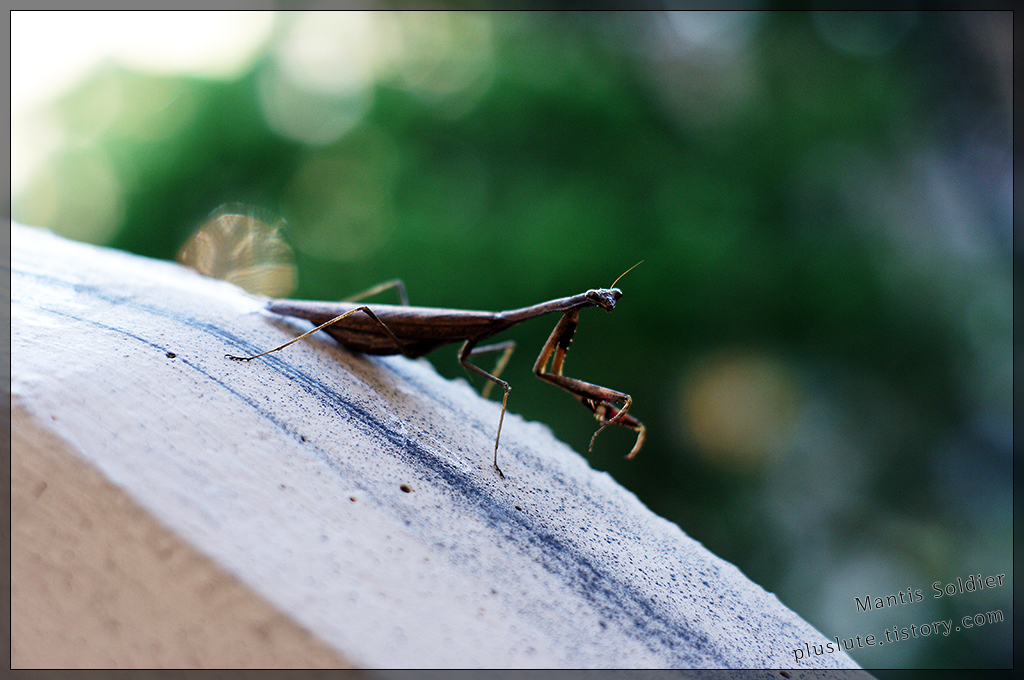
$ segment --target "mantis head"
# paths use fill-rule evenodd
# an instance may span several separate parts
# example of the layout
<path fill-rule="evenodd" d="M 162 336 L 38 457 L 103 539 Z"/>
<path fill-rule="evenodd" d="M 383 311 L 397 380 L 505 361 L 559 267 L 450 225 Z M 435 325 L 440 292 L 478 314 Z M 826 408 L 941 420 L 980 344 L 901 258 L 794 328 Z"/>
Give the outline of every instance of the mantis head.
<path fill-rule="evenodd" d="M 621 274 L 613 283 L 612 286 L 606 289 L 594 289 L 588 290 L 585 294 L 586 298 L 595 306 L 605 310 L 607 312 L 611 312 L 614 308 L 617 302 L 621 299 L 622 291 L 614 286 L 627 273 L 644 261 L 640 261 Z"/>
<path fill-rule="evenodd" d="M 622 295 L 622 291 L 616 288 L 609 289 L 594 289 L 588 290 L 585 294 L 587 300 L 595 306 L 600 308 L 608 312 L 612 311 Z"/>

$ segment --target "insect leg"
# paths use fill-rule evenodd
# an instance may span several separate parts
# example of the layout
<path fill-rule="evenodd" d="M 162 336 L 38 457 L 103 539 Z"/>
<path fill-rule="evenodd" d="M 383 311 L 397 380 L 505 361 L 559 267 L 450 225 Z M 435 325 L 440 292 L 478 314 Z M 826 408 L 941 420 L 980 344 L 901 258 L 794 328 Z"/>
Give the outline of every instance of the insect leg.
<path fill-rule="evenodd" d="M 495 378 L 499 377 L 505 368 L 516 345 L 515 341 L 510 340 L 503 342 L 479 347 L 475 347 L 469 352 L 469 356 L 474 356 L 480 354 L 491 352 L 501 351 L 502 355 L 497 362 L 492 374 Z M 496 384 L 492 381 L 488 381 L 481 391 L 481 395 L 485 398 L 488 397 L 492 387 Z"/>
<path fill-rule="evenodd" d="M 637 441 L 625 458 L 633 458 L 639 451 L 645 438 L 646 428 L 640 421 L 627 414 L 633 402 L 631 396 L 625 393 L 562 375 L 565 356 L 578 324 L 578 309 L 572 309 L 565 312 L 542 349 L 534 366 L 534 373 L 542 380 L 566 390 L 593 412 L 601 425 L 592 437 L 590 444 L 591 451 L 597 435 L 608 426 L 614 424 L 628 428 L 638 433 Z M 550 359 L 551 371 L 545 370 Z M 622 403 L 622 408 L 617 407 L 614 403 Z"/>
<path fill-rule="evenodd" d="M 503 368 L 508 356 L 514 347 L 514 343 L 509 342 L 475 348 L 476 340 L 466 340 L 458 355 L 459 362 L 466 368 L 489 380 L 491 384 L 496 384 L 503 389 L 502 409 L 495 441 L 494 458 L 494 468 L 500 477 L 505 478 L 497 463 L 497 456 L 500 434 L 506 409 L 508 394 L 510 390 L 510 385 L 501 379 L 470 363 L 467 359 L 475 354 L 491 351 L 505 350 L 505 354 L 499 362 L 497 373 Z"/>
<path fill-rule="evenodd" d="M 404 346 L 387 325 L 383 323 L 369 307 L 361 306 L 341 314 L 277 347 L 253 356 L 243 357 L 227 354 L 227 358 L 238 361 L 250 361 L 283 349 L 358 312 L 362 312 L 369 316 L 395 344 L 396 348 L 404 355 L 408 356 Z"/>
<path fill-rule="evenodd" d="M 408 298 L 404 284 L 401 279 L 394 279 L 377 284 L 370 288 L 355 295 L 347 297 L 344 302 L 355 302 L 371 296 L 385 291 L 392 288 L 396 289 L 401 305 L 408 306 L 409 304 Z"/>

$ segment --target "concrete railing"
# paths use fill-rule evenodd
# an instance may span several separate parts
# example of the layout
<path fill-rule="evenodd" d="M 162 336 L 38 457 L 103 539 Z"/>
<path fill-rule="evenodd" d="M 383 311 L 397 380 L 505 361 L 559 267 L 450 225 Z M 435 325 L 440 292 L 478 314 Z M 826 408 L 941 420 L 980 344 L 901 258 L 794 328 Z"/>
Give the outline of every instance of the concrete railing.
<path fill-rule="evenodd" d="M 269 348 L 291 337 L 300 326 L 261 311 L 262 303 L 229 284 L 200 276 L 182 267 L 64 240 L 44 231 L 13 225 L 12 230 L 12 662 L 13 666 L 107 666 L 613 667 L 792 668 L 795 648 L 828 642 L 820 633 L 728 563 L 712 554 L 552 436 L 547 427 L 507 414 L 502 434 L 503 481 L 491 469 L 491 450 L 501 404 L 483 399 L 464 382 L 444 380 L 425 360 L 354 355 L 321 336 L 247 365 L 223 357 Z M 840 653 L 806 658 L 807 668 L 857 668 L 847 655 Z M 765 678 L 800 677 L 805 670 L 763 672 Z M 827 672 L 813 677 L 849 677 L 845 672 Z"/>

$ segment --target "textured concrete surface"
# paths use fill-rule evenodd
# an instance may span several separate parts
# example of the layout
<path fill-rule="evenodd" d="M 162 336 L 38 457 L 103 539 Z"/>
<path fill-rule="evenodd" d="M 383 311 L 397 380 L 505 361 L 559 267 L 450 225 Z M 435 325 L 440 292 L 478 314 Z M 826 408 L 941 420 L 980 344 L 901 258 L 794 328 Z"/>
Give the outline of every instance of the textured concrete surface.
<path fill-rule="evenodd" d="M 16 661 L 31 665 L 295 665 L 296 654 L 309 654 L 308 665 L 352 664 L 367 667 L 631 667 L 782 668 L 792 666 L 792 648 L 826 641 L 820 633 L 728 563 L 715 556 L 559 441 L 542 425 L 506 415 L 500 460 L 508 479 L 495 476 L 490 459 L 500 403 L 483 400 L 464 382 L 441 379 L 426 360 L 352 355 L 327 338 L 313 338 L 263 360 L 241 365 L 223 357 L 273 347 L 306 327 L 263 312 L 262 303 L 227 284 L 201 277 L 183 268 L 76 243 L 16 225 L 12 227 L 12 384 L 14 420 L 12 643 Z M 808 660 L 819 667 L 857 667 L 840 653 Z M 252 651 L 259 640 L 276 641 L 264 657 Z"/>

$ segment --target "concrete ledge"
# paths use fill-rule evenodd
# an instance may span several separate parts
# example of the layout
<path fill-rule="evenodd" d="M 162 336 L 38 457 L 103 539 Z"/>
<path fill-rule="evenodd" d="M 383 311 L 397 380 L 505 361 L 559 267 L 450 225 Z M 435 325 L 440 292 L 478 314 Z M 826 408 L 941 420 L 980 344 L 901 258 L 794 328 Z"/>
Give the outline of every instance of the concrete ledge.
<path fill-rule="evenodd" d="M 352 665 L 248 587 L 156 521 L 154 517 L 19 407 L 12 412 L 12 514 L 15 518 L 11 567 L 12 587 L 12 667 L 173 667 L 177 666 L 238 667 L 340 667 Z"/>
<path fill-rule="evenodd" d="M 428 362 L 351 355 L 328 338 L 312 340 L 248 365 L 223 357 L 273 347 L 303 328 L 263 312 L 261 302 L 222 282 L 206 279 L 178 266 L 63 240 L 48 233 L 15 225 L 12 229 L 12 664 L 16 666 L 145 666 L 578 667 L 786 668 L 794 664 L 793 648 L 828 642 L 815 629 L 738 571 L 660 517 L 538 425 L 508 414 L 502 434 L 502 481 L 492 472 L 490 455 L 500 404 L 480 398 L 465 382 L 441 379 Z M 841 653 L 808 659 L 817 668 L 857 668 L 849 656 Z M 851 677 L 845 673 L 815 673 L 813 677 Z M 773 670 L 752 677 L 783 677 Z"/>

